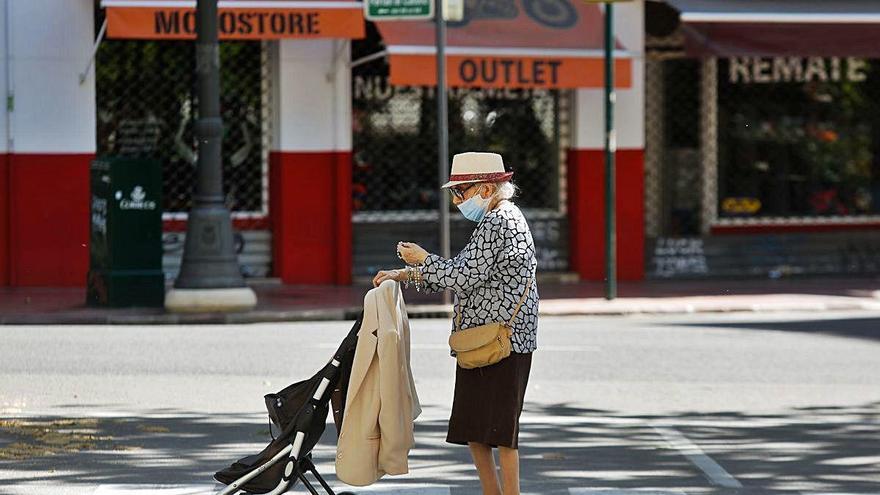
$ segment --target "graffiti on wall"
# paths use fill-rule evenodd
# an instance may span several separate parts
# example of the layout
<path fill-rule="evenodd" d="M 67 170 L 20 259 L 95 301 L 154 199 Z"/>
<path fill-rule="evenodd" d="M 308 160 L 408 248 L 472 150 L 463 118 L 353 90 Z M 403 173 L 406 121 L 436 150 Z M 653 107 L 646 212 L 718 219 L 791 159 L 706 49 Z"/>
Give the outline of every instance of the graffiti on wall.
<path fill-rule="evenodd" d="M 703 238 L 658 238 L 652 254 L 651 263 L 654 277 L 665 278 L 708 275 L 709 269 L 704 250 Z"/>

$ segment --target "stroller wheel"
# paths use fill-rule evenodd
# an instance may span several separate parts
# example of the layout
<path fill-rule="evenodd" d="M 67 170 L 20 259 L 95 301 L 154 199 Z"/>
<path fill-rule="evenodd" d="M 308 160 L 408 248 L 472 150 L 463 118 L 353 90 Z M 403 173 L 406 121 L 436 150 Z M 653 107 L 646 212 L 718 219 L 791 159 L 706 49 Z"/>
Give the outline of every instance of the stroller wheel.
<path fill-rule="evenodd" d="M 336 495 L 356 495 L 352 492 L 339 492 L 341 493 L 337 493 Z"/>

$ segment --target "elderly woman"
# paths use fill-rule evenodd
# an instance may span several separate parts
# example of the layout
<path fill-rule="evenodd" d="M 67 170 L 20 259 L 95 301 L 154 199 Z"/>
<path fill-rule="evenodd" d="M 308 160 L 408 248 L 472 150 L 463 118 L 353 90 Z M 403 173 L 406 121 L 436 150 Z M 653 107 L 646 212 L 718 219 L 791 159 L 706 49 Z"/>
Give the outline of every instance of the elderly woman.
<path fill-rule="evenodd" d="M 449 182 L 443 186 L 452 192 L 454 203 L 466 218 L 477 223 L 469 242 L 459 254 L 450 260 L 427 252 L 415 243 L 404 242 L 398 243 L 398 254 L 409 266 L 403 269 L 379 271 L 373 280 L 375 286 L 388 279 L 414 283 L 428 291 L 453 290 L 456 298 L 453 332 L 489 323 L 512 321 L 512 351 L 510 356 L 492 365 L 471 369 L 457 367 L 453 405 L 448 429 L 447 442 L 469 446 L 485 495 L 519 495 L 519 466 L 518 445 L 519 421 L 531 365 L 531 354 L 536 348 L 538 293 L 534 278 L 537 264 L 533 239 L 523 214 L 511 200 L 516 190 L 510 179 L 513 172 L 505 172 L 501 156 L 493 153 L 462 153 L 454 156 Z M 498 447 L 502 482 L 497 479 L 493 452 L 494 447 Z"/>

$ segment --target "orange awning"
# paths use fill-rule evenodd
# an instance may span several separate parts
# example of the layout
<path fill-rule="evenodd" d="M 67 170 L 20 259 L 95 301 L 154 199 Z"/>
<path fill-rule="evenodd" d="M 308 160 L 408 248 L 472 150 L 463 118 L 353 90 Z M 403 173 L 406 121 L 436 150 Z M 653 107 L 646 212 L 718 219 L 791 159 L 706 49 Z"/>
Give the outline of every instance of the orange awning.
<path fill-rule="evenodd" d="M 346 38 L 355 39 L 364 37 L 365 31 L 362 2 L 343 0 L 218 0 L 219 39 L 229 40 L 299 38 Z M 102 0 L 101 5 L 106 8 L 108 38 L 141 39 L 194 39 L 196 35 L 195 24 L 195 0 Z"/>
<path fill-rule="evenodd" d="M 469 87 L 550 88 L 602 87 L 604 83 L 603 16 L 599 6 L 571 0 L 522 0 L 522 4 L 511 0 L 506 8 L 481 13 L 478 8 L 467 11 L 465 21 L 449 24 L 447 39 L 447 80 L 449 86 Z M 390 66 L 390 83 L 397 85 L 436 85 L 436 54 L 433 22 L 376 22 L 388 51 Z M 632 85 L 631 56 L 618 44 L 615 50 L 615 87 L 626 88 Z M 554 8 L 544 7 L 551 3 Z"/>

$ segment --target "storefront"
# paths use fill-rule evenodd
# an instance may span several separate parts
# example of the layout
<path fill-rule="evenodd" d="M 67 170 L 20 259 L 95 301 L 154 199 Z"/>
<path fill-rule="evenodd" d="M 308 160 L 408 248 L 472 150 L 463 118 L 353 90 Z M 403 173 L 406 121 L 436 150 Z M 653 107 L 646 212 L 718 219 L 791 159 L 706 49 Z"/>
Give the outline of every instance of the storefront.
<path fill-rule="evenodd" d="M 434 112 L 433 25 L 424 22 L 377 25 L 363 21 L 362 4 L 343 0 L 269 0 L 252 3 L 220 0 L 224 187 L 245 275 L 297 284 L 345 284 L 395 260 L 392 242 L 406 237 L 436 248 L 438 196 Z M 14 103 L 0 120 L 5 137 L 0 174 L 0 286 L 83 286 L 88 262 L 88 167 L 94 156 L 120 153 L 149 155 L 162 161 L 165 267 L 169 279 L 175 275 L 182 249 L 195 161 L 193 125 L 198 106 L 193 75 L 193 0 L 58 0 L 54 2 L 6 2 L 2 81 Z M 602 278 L 602 12 L 599 6 L 559 0 L 559 9 L 542 10 L 537 3 L 510 1 L 500 11 L 471 9 L 465 20 L 449 25 L 450 152 L 488 148 L 503 152 L 523 191 L 520 197 L 538 244 L 541 271 Z M 618 164 L 621 276 L 640 279 L 644 261 L 642 2 L 622 4 L 617 15 Z M 463 244 L 471 226 L 453 214 L 453 249 Z M 45 34 L 22 27 L 35 24 L 61 27 Z"/>
<path fill-rule="evenodd" d="M 521 192 L 517 201 L 527 216 L 536 242 L 539 269 L 543 274 L 572 272 L 571 251 L 585 248 L 582 238 L 570 235 L 573 229 L 582 235 L 584 226 L 569 223 L 568 194 L 574 192 L 573 202 L 581 202 L 583 189 L 574 186 L 568 160 L 574 143 L 576 91 L 597 92 L 602 85 L 602 13 L 596 5 L 562 2 L 567 9 L 550 16 L 539 11 L 519 11 L 512 1 L 509 12 L 475 10 L 448 27 L 448 59 L 450 155 L 467 150 L 491 150 L 502 154 Z M 400 239 L 415 240 L 434 252 L 439 248 L 438 201 L 447 197 L 437 187 L 434 28 L 431 22 L 369 24 L 367 38 L 353 42 L 354 258 L 354 277 L 371 277 L 380 267 L 395 266 L 394 245 Z M 624 92 L 633 87 L 633 54 L 620 47 L 617 54 L 617 86 Z M 466 242 L 474 225 L 460 217 L 450 202 L 453 253 Z M 584 187 L 597 186 L 584 180 Z"/>
<path fill-rule="evenodd" d="M 762 276 L 777 277 L 802 274 L 877 273 L 880 269 L 880 125 L 877 115 L 880 101 L 880 50 L 866 39 L 878 39 L 878 13 L 864 2 L 721 2 L 676 0 L 667 2 L 678 9 L 680 27 L 665 36 L 647 36 L 647 172 L 646 195 L 649 277 Z"/>

